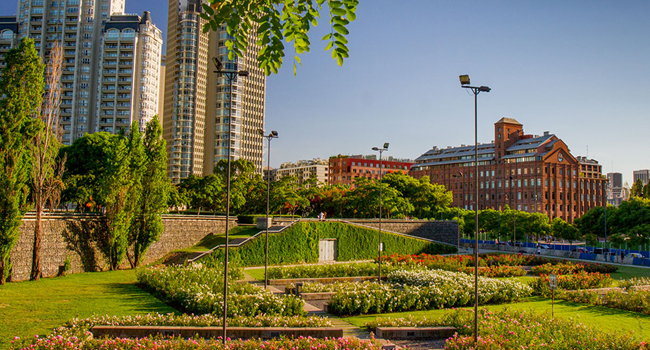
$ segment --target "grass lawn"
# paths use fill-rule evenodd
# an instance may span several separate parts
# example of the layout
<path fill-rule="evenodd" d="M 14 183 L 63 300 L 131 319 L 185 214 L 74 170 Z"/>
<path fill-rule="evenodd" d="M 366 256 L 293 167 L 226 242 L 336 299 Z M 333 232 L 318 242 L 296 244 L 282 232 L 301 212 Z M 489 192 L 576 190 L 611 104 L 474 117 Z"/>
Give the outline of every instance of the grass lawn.
<path fill-rule="evenodd" d="M 217 235 L 210 235 L 206 236 L 194 246 L 186 249 L 178 250 L 178 252 L 202 252 L 207 251 L 218 245 L 225 244 L 225 234 L 221 234 Z M 231 240 L 239 238 L 248 238 L 258 233 L 260 230 L 253 226 L 237 226 L 229 230 L 229 239 Z"/>
<path fill-rule="evenodd" d="M 119 271 L 75 274 L 57 278 L 47 278 L 35 281 L 8 283 L 0 287 L 0 349 L 8 348 L 14 336 L 29 337 L 36 335 L 47 335 L 55 328 L 75 317 L 84 318 L 97 314 L 102 315 L 121 315 L 144 314 L 153 312 L 166 313 L 177 313 L 174 309 L 166 305 L 148 293 L 135 286 L 135 270 L 123 270 Z"/>
<path fill-rule="evenodd" d="M 556 300 L 554 307 L 554 317 L 571 318 L 578 320 L 583 323 L 600 329 L 604 331 L 625 333 L 630 332 L 634 332 L 633 336 L 640 340 L 650 340 L 650 316 L 638 313 L 598 306 L 589 306 L 589 305 Z M 430 311 L 417 311 L 398 313 L 394 313 L 348 317 L 343 320 L 359 327 L 363 327 L 366 322 L 373 320 L 378 316 L 385 317 L 392 317 L 423 316 L 435 317 L 443 314 L 446 310 L 432 310 Z M 485 307 L 493 310 L 508 307 L 517 310 L 531 310 L 538 313 L 551 312 L 551 300 L 537 297 L 533 297 L 524 302 L 501 305 L 490 305 Z"/>
<path fill-rule="evenodd" d="M 264 267 L 261 268 L 247 269 L 243 271 L 259 281 L 264 281 L 264 277 L 265 271 Z"/>
<path fill-rule="evenodd" d="M 627 279 L 635 277 L 650 277 L 650 268 L 637 267 L 627 266 L 620 266 L 619 264 L 619 268 L 617 272 L 611 274 L 611 277 L 616 280 Z"/>

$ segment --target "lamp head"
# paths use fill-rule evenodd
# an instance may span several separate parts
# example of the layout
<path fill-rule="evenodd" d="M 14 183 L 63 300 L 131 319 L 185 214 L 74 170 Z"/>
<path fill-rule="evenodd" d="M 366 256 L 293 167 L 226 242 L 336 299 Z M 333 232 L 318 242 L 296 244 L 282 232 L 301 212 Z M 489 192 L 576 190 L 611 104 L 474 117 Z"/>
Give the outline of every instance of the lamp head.
<path fill-rule="evenodd" d="M 373 147 L 372 150 L 375 151 L 379 151 L 379 148 L 377 147 Z"/>
<path fill-rule="evenodd" d="M 219 72 L 220 71 L 221 71 L 223 66 L 219 59 L 216 56 L 212 58 L 213 63 Z"/>
<path fill-rule="evenodd" d="M 240 70 L 242 71 L 238 71 L 238 76 L 244 77 L 248 77 L 249 76 L 249 72 L 245 70 Z"/>
<path fill-rule="evenodd" d="M 261 129 L 257 129 L 257 131 L 259 135 L 264 136 L 264 130 L 260 128 Z"/>
<path fill-rule="evenodd" d="M 386 149 L 388 149 L 389 145 L 389 143 L 387 142 L 383 144 L 383 148 Z"/>
<path fill-rule="evenodd" d="M 459 78 L 461 85 L 461 86 L 468 85 L 470 84 L 470 80 L 469 75 L 460 75 Z"/>
<path fill-rule="evenodd" d="M 490 92 L 491 90 L 492 89 L 486 86 L 480 86 L 478 89 L 479 92 Z"/>
<path fill-rule="evenodd" d="M 271 136 L 277 138 L 278 136 L 278 132 L 274 130 L 271 132 Z"/>

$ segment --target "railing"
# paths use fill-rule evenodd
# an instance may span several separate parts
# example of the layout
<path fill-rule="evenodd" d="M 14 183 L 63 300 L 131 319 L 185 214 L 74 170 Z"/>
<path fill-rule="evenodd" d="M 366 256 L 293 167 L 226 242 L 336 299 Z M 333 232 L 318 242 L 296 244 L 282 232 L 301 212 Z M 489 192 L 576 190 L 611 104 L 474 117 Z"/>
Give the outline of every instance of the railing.
<path fill-rule="evenodd" d="M 208 251 L 204 252 L 198 256 L 188 260 L 189 263 L 194 262 L 211 253 L 218 249 L 225 247 L 225 243 L 212 248 Z M 266 232 L 266 230 L 262 230 L 256 234 L 237 244 L 228 244 L 229 247 L 239 247 L 254 239 L 260 235 Z M 269 232 L 277 233 L 282 232 L 287 229 L 291 227 L 301 220 L 300 219 L 296 219 L 289 224 L 285 226 L 278 230 L 272 230 L 274 231 L 269 230 Z"/>

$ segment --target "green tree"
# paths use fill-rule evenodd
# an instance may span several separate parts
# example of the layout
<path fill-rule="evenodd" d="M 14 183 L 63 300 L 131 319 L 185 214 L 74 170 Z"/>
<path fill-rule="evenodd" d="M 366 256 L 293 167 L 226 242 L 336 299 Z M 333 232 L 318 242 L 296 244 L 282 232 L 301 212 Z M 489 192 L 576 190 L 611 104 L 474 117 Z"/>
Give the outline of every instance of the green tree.
<path fill-rule="evenodd" d="M 643 198 L 648 199 L 650 199 L 650 180 L 643 188 Z"/>
<path fill-rule="evenodd" d="M 166 144 L 162 136 L 162 129 L 156 116 L 146 126 L 145 134 L 142 143 L 142 165 L 136 160 L 139 152 L 132 154 L 132 162 L 135 166 L 133 170 L 142 172 L 141 181 L 137 188 L 140 194 L 130 228 L 129 245 L 133 247 L 133 256 L 132 267 L 139 266 L 149 246 L 160 239 L 163 229 L 161 214 L 166 211 L 169 194 L 170 185 L 166 170 L 167 163 Z"/>
<path fill-rule="evenodd" d="M 610 211 L 608 208 L 608 225 L 610 228 L 609 235 L 618 235 L 629 238 L 629 244 L 636 245 L 647 243 L 650 239 L 650 199 L 645 199 L 636 197 L 621 203 L 617 210 L 610 216 Z"/>
<path fill-rule="evenodd" d="M 44 67 L 31 39 L 23 39 L 17 47 L 9 51 L 5 56 L 6 67 L 3 69 L 0 81 L 0 261 L 0 284 L 4 284 L 11 270 L 10 254 L 18 239 L 20 234 L 19 228 L 26 209 L 26 200 L 29 192 L 27 184 L 30 175 L 29 144 L 40 128 L 36 118 L 39 114 L 39 110 L 41 106 L 44 86 Z"/>
<path fill-rule="evenodd" d="M 642 182 L 641 179 L 638 179 L 634 184 L 631 189 L 630 196 L 633 197 L 643 197 L 644 191 L 643 192 L 643 187 L 644 187 Z"/>
<path fill-rule="evenodd" d="M 567 222 L 560 218 L 554 218 L 551 223 L 551 230 L 554 237 L 563 239 L 568 240 L 571 244 L 575 241 L 582 239 L 582 235 L 580 235 L 580 231 L 573 225 Z"/>
<path fill-rule="evenodd" d="M 323 4 L 328 3 L 331 32 L 321 39 L 328 42 L 325 50 L 331 50 L 332 58 L 337 60 L 338 64 L 342 65 L 345 58 L 349 57 L 347 45 L 348 24 L 356 19 L 357 0 L 241 0 L 233 1 L 209 0 L 211 5 L 204 4 L 201 17 L 208 22 L 204 25 L 203 31 L 207 32 L 211 29 L 215 31 L 224 23 L 227 28 L 227 32 L 234 36 L 234 40 L 228 40 L 225 45 L 230 49 L 229 60 L 237 56 L 242 57 L 247 48 L 249 37 L 253 36 L 257 38 L 257 42 L 262 48 L 257 55 L 259 67 L 264 69 L 266 74 L 277 73 L 283 62 L 285 51 L 283 40 L 287 42 L 293 42 L 293 48 L 296 54 L 294 58 L 294 75 L 296 68 L 296 64 L 300 64 L 299 55 L 310 51 L 309 29 L 318 24 L 318 20 L 323 9 Z"/>

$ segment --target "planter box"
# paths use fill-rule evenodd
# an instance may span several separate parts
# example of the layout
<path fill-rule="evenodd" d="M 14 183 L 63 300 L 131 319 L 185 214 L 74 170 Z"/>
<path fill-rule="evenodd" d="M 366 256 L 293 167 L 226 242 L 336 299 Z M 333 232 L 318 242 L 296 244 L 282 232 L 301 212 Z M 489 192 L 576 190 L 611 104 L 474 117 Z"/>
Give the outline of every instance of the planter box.
<path fill-rule="evenodd" d="M 160 334 L 164 336 L 179 336 L 185 338 L 190 338 L 196 336 L 206 339 L 216 338 L 223 335 L 223 327 L 185 327 L 163 326 L 94 326 L 91 330 L 95 338 L 106 336 L 124 338 L 141 338 Z M 268 339 L 277 338 L 281 336 L 294 337 L 330 338 L 334 337 L 338 338 L 343 336 L 343 329 L 331 327 L 306 327 L 302 328 L 298 327 L 291 328 L 287 327 L 227 327 L 227 337 L 234 339 L 248 339 L 255 338 Z"/>
<path fill-rule="evenodd" d="M 454 335 L 457 330 L 453 327 L 376 327 L 376 334 L 377 338 L 397 340 L 426 339 L 446 339 Z"/>

